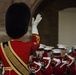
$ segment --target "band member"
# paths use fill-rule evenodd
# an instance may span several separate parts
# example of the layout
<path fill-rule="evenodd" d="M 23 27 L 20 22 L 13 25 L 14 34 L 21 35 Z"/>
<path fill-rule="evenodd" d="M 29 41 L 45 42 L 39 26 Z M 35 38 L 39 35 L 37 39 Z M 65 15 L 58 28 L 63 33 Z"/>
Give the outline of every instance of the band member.
<path fill-rule="evenodd" d="M 60 68 L 61 72 L 61 75 L 63 72 L 63 75 L 66 73 L 70 73 L 70 75 L 75 75 L 76 74 L 75 67 L 75 62 L 74 64 L 75 59 L 66 53 L 67 47 L 67 45 L 65 45 L 59 44 L 59 47 L 61 50 L 62 63 L 64 63 L 60 66 L 61 70 Z"/>
<path fill-rule="evenodd" d="M 76 60 L 76 45 L 74 45 L 71 50 L 72 54 L 72 55 Z"/>
<path fill-rule="evenodd" d="M 39 62 L 33 61 L 30 63 L 29 63 L 30 75 L 42 75 L 41 68 L 41 64 Z"/>
<path fill-rule="evenodd" d="M 5 74 L 3 75 L 29 75 L 29 70 L 27 65 L 29 60 L 30 53 L 35 50 L 39 47 L 39 39 L 40 41 L 39 37 L 39 34 L 37 28 L 38 23 L 40 22 L 42 18 L 40 14 L 37 15 L 36 20 L 33 19 L 32 24 L 33 24 L 32 27 L 32 37 L 31 41 L 25 42 L 21 41 L 20 38 L 22 38 L 26 33 L 28 29 L 28 27 L 31 17 L 30 9 L 29 8 L 26 4 L 21 2 L 22 3 L 13 3 L 8 9 L 6 13 L 5 23 L 6 25 L 6 31 L 7 35 L 11 38 L 11 41 L 2 42 L 0 45 L 0 58 L 1 58 L 4 65 Z"/>
<path fill-rule="evenodd" d="M 74 56 L 75 60 L 75 70 L 76 68 L 76 45 L 74 45 L 71 50 L 71 54 L 73 58 Z"/>
<path fill-rule="evenodd" d="M 42 66 L 44 66 L 43 75 L 52 75 L 53 70 L 52 67 L 51 62 L 52 52 L 52 48 L 54 47 L 50 46 L 46 46 L 44 49 L 44 53 L 43 58 L 44 65 Z"/>
<path fill-rule="evenodd" d="M 2 61 L 0 61 L 0 75 L 4 75 L 4 70 Z"/>
<path fill-rule="evenodd" d="M 44 44 L 40 44 L 39 48 L 34 52 L 35 53 L 31 55 L 29 59 L 31 60 L 29 60 L 29 64 L 30 74 L 33 75 L 31 74 L 38 75 L 42 75 L 41 68 L 42 65 L 41 65 L 40 61 L 42 60 L 42 56 L 44 52 L 44 49 L 45 45 Z"/>
<path fill-rule="evenodd" d="M 60 60 L 53 57 L 53 51 L 51 50 L 55 47 L 50 46 L 46 46 L 44 49 L 45 52 L 44 53 L 43 57 L 44 67 L 43 74 L 46 75 L 52 75 L 53 71 L 53 67 L 56 67 L 60 62 Z"/>
<path fill-rule="evenodd" d="M 55 49 L 52 49 L 54 57 L 54 61 L 53 59 L 52 63 L 54 67 L 53 68 L 53 74 L 56 75 L 61 75 L 60 72 L 61 59 L 60 52 L 61 54 L 61 50 L 57 48 L 53 48 Z"/>

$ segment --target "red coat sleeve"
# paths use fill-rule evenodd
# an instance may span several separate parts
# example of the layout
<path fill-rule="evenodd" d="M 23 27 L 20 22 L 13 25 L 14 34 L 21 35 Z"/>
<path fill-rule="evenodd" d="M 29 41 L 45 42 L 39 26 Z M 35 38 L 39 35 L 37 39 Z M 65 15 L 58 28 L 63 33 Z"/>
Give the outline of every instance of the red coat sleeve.
<path fill-rule="evenodd" d="M 35 34 L 33 34 L 32 37 L 32 51 L 36 50 L 39 46 L 40 42 L 40 38 L 39 35 Z"/>

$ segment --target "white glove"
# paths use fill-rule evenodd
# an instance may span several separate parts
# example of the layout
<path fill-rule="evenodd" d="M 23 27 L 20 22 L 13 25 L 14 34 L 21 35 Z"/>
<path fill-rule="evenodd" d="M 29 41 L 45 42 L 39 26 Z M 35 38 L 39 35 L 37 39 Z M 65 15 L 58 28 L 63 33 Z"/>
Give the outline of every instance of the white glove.
<path fill-rule="evenodd" d="M 3 68 L 2 75 L 4 75 L 5 71 L 3 66 Z"/>
<path fill-rule="evenodd" d="M 52 59 L 57 62 L 55 66 L 57 66 L 61 63 L 60 59 L 54 58 Z"/>
<path fill-rule="evenodd" d="M 37 26 L 42 19 L 41 15 L 39 13 L 36 17 L 35 21 L 33 17 L 32 20 L 32 34 L 39 34 L 38 31 Z"/>
<path fill-rule="evenodd" d="M 62 61 L 62 63 L 67 64 L 67 61 Z"/>
<path fill-rule="evenodd" d="M 63 63 L 60 67 L 61 68 L 68 63 L 67 62 L 67 61 L 62 60 L 62 64 Z"/>

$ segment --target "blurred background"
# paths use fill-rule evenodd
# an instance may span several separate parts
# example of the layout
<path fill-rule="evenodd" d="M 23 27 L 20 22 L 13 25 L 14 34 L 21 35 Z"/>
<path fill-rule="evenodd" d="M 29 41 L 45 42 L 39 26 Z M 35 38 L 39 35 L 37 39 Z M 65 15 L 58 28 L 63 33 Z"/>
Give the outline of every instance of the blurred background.
<path fill-rule="evenodd" d="M 76 42 L 76 0 L 0 0 L 0 42 L 7 41 L 5 40 L 10 40 L 10 39 L 5 32 L 5 14 L 7 9 L 12 3 L 17 2 L 25 2 L 29 7 L 31 11 L 32 16 L 37 17 L 35 16 L 39 13 L 41 14 L 43 18 L 38 27 L 41 39 L 41 41 L 40 42 L 44 44 L 53 46 L 57 47 L 56 46 L 58 43 L 63 44 L 65 44 L 69 46 L 70 49 L 74 44 L 75 46 Z M 29 29 L 27 33 L 24 38 L 21 39 L 24 41 L 29 41 L 31 38 L 31 25 L 29 25 Z"/>

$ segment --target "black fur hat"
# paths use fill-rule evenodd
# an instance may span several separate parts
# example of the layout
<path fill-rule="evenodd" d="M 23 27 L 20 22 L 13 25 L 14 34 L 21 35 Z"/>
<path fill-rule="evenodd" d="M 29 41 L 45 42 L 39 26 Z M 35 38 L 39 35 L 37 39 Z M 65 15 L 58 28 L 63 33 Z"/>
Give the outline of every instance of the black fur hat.
<path fill-rule="evenodd" d="M 30 19 L 31 15 L 29 7 L 24 3 L 20 2 L 22 3 L 13 3 L 8 9 L 6 13 L 5 22 L 6 28 L 6 32 L 8 35 L 10 37 L 14 39 L 16 39 L 21 38 L 25 33 L 26 35 L 26 31 L 27 32 Z"/>

